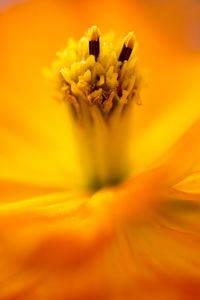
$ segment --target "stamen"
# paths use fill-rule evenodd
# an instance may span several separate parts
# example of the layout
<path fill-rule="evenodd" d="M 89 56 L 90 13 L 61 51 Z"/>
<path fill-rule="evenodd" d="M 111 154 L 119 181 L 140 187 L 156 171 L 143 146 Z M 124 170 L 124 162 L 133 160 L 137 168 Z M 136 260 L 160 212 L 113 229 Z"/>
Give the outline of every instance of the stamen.
<path fill-rule="evenodd" d="M 131 32 L 125 37 L 124 42 L 124 44 L 118 60 L 122 62 L 126 60 L 128 61 L 129 58 L 132 52 L 134 45 L 134 36 L 133 32 Z"/>
<path fill-rule="evenodd" d="M 96 62 L 99 54 L 99 43 L 100 31 L 97 26 L 93 26 L 90 30 L 89 28 L 88 34 L 89 38 L 89 51 L 90 55 L 94 55 L 95 57 Z"/>

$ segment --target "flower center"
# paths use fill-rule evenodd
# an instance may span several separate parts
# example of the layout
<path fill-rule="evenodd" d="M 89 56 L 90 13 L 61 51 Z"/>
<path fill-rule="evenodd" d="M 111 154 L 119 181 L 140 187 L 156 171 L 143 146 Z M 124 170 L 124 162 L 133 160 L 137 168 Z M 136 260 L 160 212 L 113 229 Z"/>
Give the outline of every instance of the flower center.
<path fill-rule="evenodd" d="M 57 98 L 66 104 L 67 108 L 71 111 L 74 132 L 77 142 L 77 150 L 80 161 L 80 166 L 84 183 L 88 186 L 95 188 L 115 184 L 122 180 L 129 173 L 129 159 L 128 150 L 130 122 L 133 102 L 139 103 L 139 95 L 141 83 L 141 77 L 137 67 L 136 46 L 135 38 L 132 32 L 127 35 L 123 41 L 117 39 L 111 34 L 106 36 L 102 36 L 99 29 L 94 25 L 88 32 L 78 43 L 71 39 L 69 40 L 67 48 L 62 52 L 57 53 L 58 59 L 53 64 L 49 73 L 50 77 L 53 82 Z"/>

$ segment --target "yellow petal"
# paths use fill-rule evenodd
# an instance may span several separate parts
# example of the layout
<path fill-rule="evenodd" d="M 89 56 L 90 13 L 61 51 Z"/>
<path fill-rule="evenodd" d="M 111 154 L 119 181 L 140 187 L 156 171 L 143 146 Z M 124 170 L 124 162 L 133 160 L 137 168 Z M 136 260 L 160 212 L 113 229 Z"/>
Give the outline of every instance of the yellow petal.
<path fill-rule="evenodd" d="M 154 162 L 149 163 L 149 168 L 151 167 L 159 166 L 163 171 L 163 175 L 165 172 L 165 183 L 169 186 L 175 185 L 189 174 L 195 167 L 197 163 L 199 163 L 200 146 L 200 142 L 198 138 L 200 130 L 200 120 L 198 117 L 196 121 L 177 141 L 174 141 L 174 145 L 170 147 L 160 156 L 156 161 L 154 156 Z M 144 148 L 142 153 L 145 160 L 145 154 L 147 151 L 148 147 L 146 144 L 146 151 Z M 158 126 L 158 131 L 160 131 L 160 135 L 162 130 Z M 156 145 L 155 146 L 155 151 L 158 156 Z M 138 148 L 141 150 L 142 151 L 142 148 Z M 157 129 L 154 127 L 155 131 Z"/>
<path fill-rule="evenodd" d="M 184 178 L 194 169 L 196 165 L 199 161 L 200 149 L 200 141 L 197 137 L 199 136 L 200 130 L 200 117 L 197 120 L 175 144 L 164 158 L 164 161 L 167 157 L 166 163 L 164 166 L 169 175 L 167 180 L 173 185 L 179 182 Z"/>
<path fill-rule="evenodd" d="M 133 158 L 133 169 L 138 172 L 150 167 L 156 163 L 160 156 L 164 156 L 173 146 L 176 142 L 190 127 L 200 116 L 200 107 L 198 99 L 199 98 L 196 85 L 196 93 L 193 87 L 194 95 L 188 90 L 187 94 L 182 98 L 178 99 L 174 98 L 174 105 L 170 107 L 159 116 L 157 116 L 150 126 L 138 134 L 135 132 L 134 134 L 135 138 L 132 146 Z M 198 143 L 198 140 L 194 135 L 194 140 L 196 139 Z M 191 98 L 193 102 L 191 103 Z M 133 130 L 134 133 L 134 127 Z"/>

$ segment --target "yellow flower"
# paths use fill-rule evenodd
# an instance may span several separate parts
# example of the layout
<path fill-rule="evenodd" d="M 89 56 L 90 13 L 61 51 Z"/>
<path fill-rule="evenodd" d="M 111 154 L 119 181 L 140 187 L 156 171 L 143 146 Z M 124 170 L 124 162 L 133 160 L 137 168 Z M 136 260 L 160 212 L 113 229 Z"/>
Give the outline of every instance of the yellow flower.
<path fill-rule="evenodd" d="M 0 135 L 1 140 L 0 159 L 1 168 L 0 173 L 1 202 L 0 207 L 0 300 L 15 299 L 26 300 L 37 299 L 79 300 L 134 299 L 196 299 L 200 298 L 199 249 L 199 218 L 200 208 L 199 165 L 200 143 L 199 137 L 200 125 L 199 114 L 200 110 L 198 80 L 199 57 L 184 47 L 184 38 L 176 39 L 178 25 L 170 33 L 165 42 L 159 28 L 147 17 L 151 7 L 143 5 L 143 1 L 134 1 L 134 9 L 129 1 L 104 1 L 100 4 L 89 1 L 71 3 L 67 1 L 40 1 L 34 0 L 14 7 L 1 14 L 1 29 L 2 47 L 0 60 L 1 64 Z M 59 54 L 59 58 L 50 70 L 50 87 L 44 83 L 41 68 L 51 62 L 57 49 L 65 47 L 67 35 L 78 37 L 93 19 L 100 25 L 104 33 L 110 26 L 120 35 L 131 26 L 135 27 L 141 50 L 140 69 L 136 62 L 136 43 L 131 35 L 118 42 L 110 37 L 100 36 L 97 30 L 90 32 L 81 45 L 71 41 L 67 49 Z M 145 64 L 150 70 L 147 89 L 140 89 L 141 71 Z M 57 103 L 52 97 L 51 87 L 56 88 Z M 129 57 L 123 51 L 123 45 L 132 50 Z M 89 90 L 94 82 L 100 87 L 94 91 Z M 77 53 L 83 49 L 84 64 Z M 144 105 L 136 106 L 140 95 Z M 74 114 L 65 108 L 71 104 Z M 84 110 L 79 107 L 84 98 Z M 99 79 L 94 79 L 94 70 Z M 123 134 L 130 129 L 130 135 Z M 130 20 L 134 11 L 134 21 Z M 148 13 L 143 14 L 146 6 Z M 158 12 L 153 10 L 150 16 Z"/>

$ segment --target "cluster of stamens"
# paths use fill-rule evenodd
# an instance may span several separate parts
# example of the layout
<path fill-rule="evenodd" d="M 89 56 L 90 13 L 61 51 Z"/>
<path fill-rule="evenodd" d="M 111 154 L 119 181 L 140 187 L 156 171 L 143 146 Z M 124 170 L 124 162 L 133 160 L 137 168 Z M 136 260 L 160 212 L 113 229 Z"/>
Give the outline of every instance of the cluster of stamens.
<path fill-rule="evenodd" d="M 103 186 L 115 184 L 127 176 L 129 169 L 129 142 L 131 109 L 127 109 L 134 102 L 138 103 L 140 95 L 141 77 L 137 67 L 137 60 L 136 51 L 137 45 L 133 32 L 129 33 L 122 41 L 111 34 L 106 35 L 102 35 L 97 27 L 95 26 L 88 30 L 87 35 L 77 42 L 71 39 L 69 40 L 67 48 L 57 54 L 58 58 L 53 64 L 51 69 L 48 74 L 52 84 L 55 95 L 60 102 L 65 104 L 69 110 L 73 126 L 74 134 L 77 144 L 76 150 L 80 161 L 81 177 L 86 185 L 96 189 Z"/>
<path fill-rule="evenodd" d="M 77 43 L 71 40 L 67 48 L 62 52 L 58 53 L 59 59 L 53 64 L 53 69 L 54 79 L 57 78 L 57 91 L 62 95 L 62 99 L 71 105 L 77 116 L 81 119 L 82 111 L 82 103 L 87 103 L 88 106 L 97 106 L 106 120 L 109 117 L 118 105 L 126 106 L 134 100 L 137 102 L 139 98 L 140 76 L 136 65 L 137 60 L 135 52 L 136 47 L 134 34 L 130 32 L 123 41 L 117 40 L 112 36 L 102 36 L 100 30 L 94 25 L 88 32 L 86 36 Z"/>

